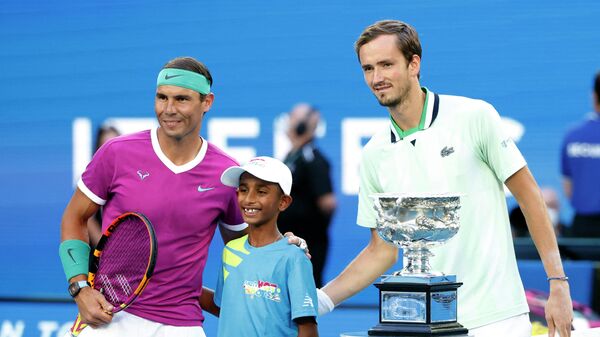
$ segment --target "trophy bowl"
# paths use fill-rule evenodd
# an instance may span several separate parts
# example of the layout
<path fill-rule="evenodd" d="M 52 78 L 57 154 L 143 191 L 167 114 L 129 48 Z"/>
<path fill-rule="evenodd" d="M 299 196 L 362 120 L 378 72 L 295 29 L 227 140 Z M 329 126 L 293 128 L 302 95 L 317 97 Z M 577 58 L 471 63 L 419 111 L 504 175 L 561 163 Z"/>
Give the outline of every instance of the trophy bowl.
<path fill-rule="evenodd" d="M 429 262 L 429 257 L 434 256 L 429 249 L 442 244 L 454 236 L 459 231 L 459 222 L 460 196 L 455 194 L 425 195 L 393 193 L 381 193 L 370 195 L 374 202 L 374 207 L 377 213 L 376 227 L 378 235 L 385 241 L 403 249 L 407 262 L 402 270 L 393 275 L 414 276 L 437 276 L 444 274 L 432 271 Z"/>

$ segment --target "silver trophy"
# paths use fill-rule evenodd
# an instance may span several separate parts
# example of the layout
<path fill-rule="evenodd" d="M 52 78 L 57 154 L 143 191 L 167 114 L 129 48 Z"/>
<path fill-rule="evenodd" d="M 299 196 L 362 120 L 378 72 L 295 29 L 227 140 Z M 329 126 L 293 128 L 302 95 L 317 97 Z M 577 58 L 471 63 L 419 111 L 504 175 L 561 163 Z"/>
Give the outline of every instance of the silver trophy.
<path fill-rule="evenodd" d="M 457 289 L 463 284 L 455 281 L 457 276 L 431 270 L 429 259 L 433 254 L 430 249 L 446 242 L 458 232 L 460 225 L 459 217 L 460 195 L 411 195 L 394 193 L 371 194 L 377 214 L 377 233 L 383 240 L 402 248 L 406 261 L 403 269 L 383 278 L 381 282 L 376 284 L 380 293 L 380 323 L 368 331 L 369 335 L 376 336 L 434 336 L 465 335 L 469 331 L 457 322 Z"/>

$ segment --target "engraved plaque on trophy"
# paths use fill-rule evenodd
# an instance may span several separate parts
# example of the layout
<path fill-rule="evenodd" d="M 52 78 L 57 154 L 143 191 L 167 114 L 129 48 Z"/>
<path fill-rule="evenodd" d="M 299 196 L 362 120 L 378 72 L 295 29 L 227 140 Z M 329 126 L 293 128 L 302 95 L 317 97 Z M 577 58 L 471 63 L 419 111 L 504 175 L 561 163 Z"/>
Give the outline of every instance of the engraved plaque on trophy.
<path fill-rule="evenodd" d="M 413 195 L 389 193 L 371 195 L 377 215 L 377 232 L 383 240 L 403 249 L 406 264 L 402 270 L 389 275 L 382 276 L 382 281 L 374 285 L 379 289 L 380 298 L 379 309 L 379 323 L 368 331 L 368 336 L 439 336 L 466 335 L 468 330 L 457 322 L 457 289 L 463 284 L 456 281 L 456 275 L 448 275 L 431 270 L 428 257 L 433 256 L 430 248 L 443 244 L 459 231 L 459 219 L 460 197 L 456 195 Z"/>

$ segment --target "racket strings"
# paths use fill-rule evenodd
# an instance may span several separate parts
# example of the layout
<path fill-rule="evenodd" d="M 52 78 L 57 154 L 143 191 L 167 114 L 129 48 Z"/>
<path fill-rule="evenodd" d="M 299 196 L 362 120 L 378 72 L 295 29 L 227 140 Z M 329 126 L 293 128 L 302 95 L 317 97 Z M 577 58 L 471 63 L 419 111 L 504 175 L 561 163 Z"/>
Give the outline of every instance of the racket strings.
<path fill-rule="evenodd" d="M 146 227 L 142 220 L 136 217 L 131 216 L 124 219 L 115 229 L 107 241 L 103 249 L 95 279 L 94 287 L 103 292 L 107 300 L 113 305 L 118 306 L 127 302 L 137 288 L 144 277 L 147 269 L 151 251 L 151 240 Z"/>

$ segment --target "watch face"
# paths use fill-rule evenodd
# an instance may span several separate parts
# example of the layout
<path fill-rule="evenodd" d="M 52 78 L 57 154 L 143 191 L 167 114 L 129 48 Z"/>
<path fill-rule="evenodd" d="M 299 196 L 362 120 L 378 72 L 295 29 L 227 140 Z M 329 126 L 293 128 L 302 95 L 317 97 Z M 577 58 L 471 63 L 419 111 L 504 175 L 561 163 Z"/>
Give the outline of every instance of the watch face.
<path fill-rule="evenodd" d="M 80 288 L 77 282 L 74 282 L 70 284 L 68 288 L 68 291 L 71 296 L 74 297 L 79 293 L 80 289 Z"/>
<path fill-rule="evenodd" d="M 75 297 L 80 291 L 82 287 L 90 286 L 88 285 L 90 284 L 86 281 L 77 281 L 79 282 L 74 282 L 69 285 L 68 290 L 69 294 L 73 297 Z"/>

